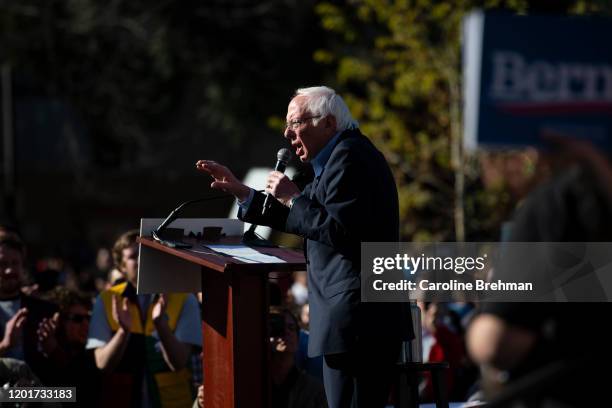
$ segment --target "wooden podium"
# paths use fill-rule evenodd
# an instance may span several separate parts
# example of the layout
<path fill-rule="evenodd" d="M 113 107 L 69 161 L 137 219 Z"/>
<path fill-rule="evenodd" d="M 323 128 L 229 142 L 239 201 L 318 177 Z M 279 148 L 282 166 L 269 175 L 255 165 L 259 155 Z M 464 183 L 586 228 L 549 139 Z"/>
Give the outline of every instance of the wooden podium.
<path fill-rule="evenodd" d="M 146 234 L 149 225 L 159 225 L 158 220 L 143 220 L 141 227 L 138 293 L 171 292 L 196 292 L 201 290 L 203 294 L 202 313 L 204 391 L 206 408 L 253 407 L 268 407 L 271 401 L 268 368 L 268 293 L 267 276 L 269 272 L 290 272 L 306 269 L 302 252 L 280 248 L 255 248 L 261 253 L 278 257 L 286 262 L 279 263 L 245 263 L 234 258 L 210 252 L 199 241 L 184 239 L 194 245 L 191 249 L 173 249 L 156 242 Z M 188 228 L 202 230 L 202 226 L 222 225 L 228 236 L 223 239 L 222 243 L 238 243 L 241 236 L 230 234 L 244 227 L 239 220 L 194 220 L 184 220 L 193 227 Z"/>

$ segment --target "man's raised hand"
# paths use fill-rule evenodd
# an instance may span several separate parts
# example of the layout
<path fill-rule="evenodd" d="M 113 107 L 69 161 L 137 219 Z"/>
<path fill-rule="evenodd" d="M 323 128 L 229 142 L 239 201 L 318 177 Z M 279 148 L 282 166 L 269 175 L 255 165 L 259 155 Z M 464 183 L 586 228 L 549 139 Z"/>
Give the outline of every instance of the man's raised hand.
<path fill-rule="evenodd" d="M 211 184 L 211 188 L 220 190 L 234 195 L 239 201 L 243 201 L 247 199 L 251 190 L 238 180 L 234 175 L 227 167 L 210 160 L 199 160 L 196 164 L 196 168 L 207 173 L 212 176 L 214 180 Z"/>

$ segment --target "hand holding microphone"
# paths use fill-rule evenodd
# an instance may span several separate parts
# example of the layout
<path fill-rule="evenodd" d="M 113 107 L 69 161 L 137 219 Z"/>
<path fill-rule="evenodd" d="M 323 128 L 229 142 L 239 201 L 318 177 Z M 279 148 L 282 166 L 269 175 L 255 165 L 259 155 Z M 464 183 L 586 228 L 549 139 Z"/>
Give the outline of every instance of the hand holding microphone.
<path fill-rule="evenodd" d="M 277 162 L 274 171 L 269 174 L 265 190 L 267 194 L 264 203 L 262 214 L 266 214 L 269 209 L 274 198 L 286 206 L 288 206 L 291 199 L 296 196 L 300 195 L 300 191 L 296 185 L 284 174 L 287 164 L 291 158 L 291 152 L 285 148 L 279 150 L 277 154 Z"/>

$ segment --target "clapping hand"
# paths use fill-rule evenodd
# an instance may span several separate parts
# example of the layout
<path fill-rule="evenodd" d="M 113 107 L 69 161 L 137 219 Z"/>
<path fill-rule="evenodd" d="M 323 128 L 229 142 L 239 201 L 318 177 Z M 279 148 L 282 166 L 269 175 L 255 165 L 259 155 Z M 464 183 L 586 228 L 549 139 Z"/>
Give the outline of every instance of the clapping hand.
<path fill-rule="evenodd" d="M 1 342 L 4 349 L 9 349 L 15 346 L 19 341 L 24 325 L 26 321 L 28 312 L 26 308 L 20 308 L 17 312 L 6 324 L 4 333 L 4 337 Z"/>
<path fill-rule="evenodd" d="M 155 325 L 162 321 L 164 316 L 166 312 L 167 303 L 166 294 L 160 294 L 152 310 L 152 319 Z"/>
<path fill-rule="evenodd" d="M 132 322 L 131 315 L 129 307 L 130 303 L 127 298 L 122 298 L 120 302 L 119 296 L 113 295 L 112 306 L 112 317 L 119 325 L 124 331 L 129 332 L 131 331 L 131 326 Z"/>
<path fill-rule="evenodd" d="M 37 331 L 38 341 L 40 346 L 42 350 L 46 355 L 50 355 L 56 350 L 58 346 L 57 335 L 57 331 L 59 319 L 59 313 L 56 312 L 52 318 L 44 318 L 40 323 Z"/>

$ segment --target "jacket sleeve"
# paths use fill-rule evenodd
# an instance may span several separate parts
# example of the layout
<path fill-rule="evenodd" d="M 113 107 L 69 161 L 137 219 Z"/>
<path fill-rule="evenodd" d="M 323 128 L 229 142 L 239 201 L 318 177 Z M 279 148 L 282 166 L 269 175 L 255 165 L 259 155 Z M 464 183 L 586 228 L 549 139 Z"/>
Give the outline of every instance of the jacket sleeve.
<path fill-rule="evenodd" d="M 237 217 L 243 221 L 255 224 L 268 226 L 280 231 L 285 231 L 285 226 L 287 218 L 290 209 L 283 205 L 275 199 L 272 200 L 272 205 L 266 215 L 262 215 L 263 204 L 266 196 L 262 193 L 256 191 L 250 204 L 246 210 L 240 208 Z"/>
<path fill-rule="evenodd" d="M 367 214 L 371 197 L 364 193 L 370 181 L 366 176 L 368 172 L 363 162 L 355 152 L 351 152 L 348 147 L 339 147 L 330 159 L 320 181 L 326 193 L 323 204 L 305 194 L 296 199 L 288 215 L 286 225 L 286 231 L 332 247 L 340 248 L 354 245 L 360 242 L 359 226 L 364 224 L 364 219 L 377 214 Z"/>

